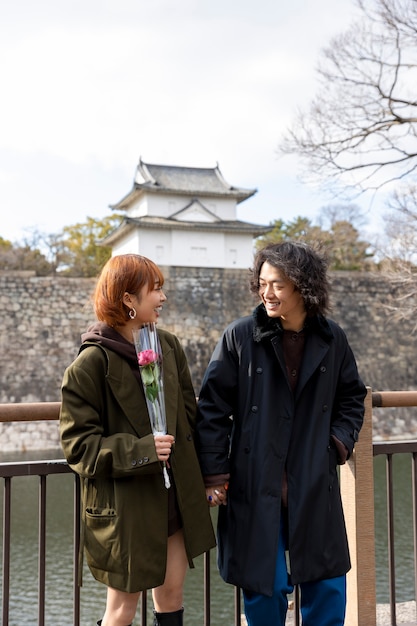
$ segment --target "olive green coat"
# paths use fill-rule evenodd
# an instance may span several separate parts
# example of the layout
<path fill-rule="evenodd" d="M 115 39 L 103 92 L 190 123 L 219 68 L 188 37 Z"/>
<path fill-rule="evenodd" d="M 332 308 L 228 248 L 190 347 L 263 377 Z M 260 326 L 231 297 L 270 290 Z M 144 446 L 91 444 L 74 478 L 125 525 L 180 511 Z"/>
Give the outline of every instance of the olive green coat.
<path fill-rule="evenodd" d="M 127 362 L 117 354 L 94 343 L 84 343 L 78 356 L 65 372 L 62 387 L 62 405 L 60 417 L 61 444 L 70 467 L 82 478 L 82 543 L 91 572 L 96 579 L 111 587 L 128 592 L 135 592 L 159 586 L 164 582 L 167 550 L 168 492 L 164 484 L 161 464 L 157 458 L 144 395 Z M 203 483 L 194 446 L 194 432 L 196 401 L 185 356 L 176 337 L 165 331 L 158 330 L 163 354 L 164 382 L 168 433 L 176 437 L 170 459 L 183 525 L 185 544 L 190 567 L 193 559 L 216 545 Z"/>

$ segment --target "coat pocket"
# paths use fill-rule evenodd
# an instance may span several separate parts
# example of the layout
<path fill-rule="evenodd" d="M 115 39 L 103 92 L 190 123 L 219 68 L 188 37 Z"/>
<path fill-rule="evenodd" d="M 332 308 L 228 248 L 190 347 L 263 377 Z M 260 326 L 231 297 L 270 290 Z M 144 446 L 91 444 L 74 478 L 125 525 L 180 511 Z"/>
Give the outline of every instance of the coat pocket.
<path fill-rule="evenodd" d="M 117 515 L 115 510 L 111 508 L 95 508 L 87 507 L 85 511 L 85 548 L 89 565 L 105 571 L 117 571 L 120 567 L 120 557 L 119 540 L 117 530 Z"/>
<path fill-rule="evenodd" d="M 114 509 L 110 508 L 100 508 L 86 507 L 86 522 L 91 528 L 106 526 L 110 523 L 115 521 L 116 513 Z"/>

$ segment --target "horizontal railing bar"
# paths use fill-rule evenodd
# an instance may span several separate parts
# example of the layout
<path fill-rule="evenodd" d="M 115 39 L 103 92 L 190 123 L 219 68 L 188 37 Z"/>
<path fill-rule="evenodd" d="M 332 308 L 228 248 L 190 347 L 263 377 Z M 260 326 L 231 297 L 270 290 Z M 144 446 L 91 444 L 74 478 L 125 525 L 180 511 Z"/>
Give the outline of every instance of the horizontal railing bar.
<path fill-rule="evenodd" d="M 373 456 L 393 454 L 404 453 L 413 453 L 417 452 L 417 440 L 403 440 L 399 441 L 373 441 Z"/>
<path fill-rule="evenodd" d="M 372 407 L 404 407 L 417 406 L 417 391 L 382 391 L 378 392 L 372 391 Z"/>
<path fill-rule="evenodd" d="M 0 404 L 0 422 L 29 421 L 58 420 L 61 402 L 36 402 L 34 403 L 8 403 Z M 372 407 L 404 407 L 417 406 L 417 391 L 374 391 L 372 394 Z"/>
<path fill-rule="evenodd" d="M 5 478 L 17 476 L 42 476 L 52 474 L 72 473 L 72 471 L 65 459 L 56 459 L 52 460 L 34 461 L 10 462 L 0 462 L 0 477 Z"/>
<path fill-rule="evenodd" d="M 39 402 L 35 403 L 10 403 L 0 404 L 0 422 L 27 421 L 57 420 L 59 418 L 60 402 Z"/>

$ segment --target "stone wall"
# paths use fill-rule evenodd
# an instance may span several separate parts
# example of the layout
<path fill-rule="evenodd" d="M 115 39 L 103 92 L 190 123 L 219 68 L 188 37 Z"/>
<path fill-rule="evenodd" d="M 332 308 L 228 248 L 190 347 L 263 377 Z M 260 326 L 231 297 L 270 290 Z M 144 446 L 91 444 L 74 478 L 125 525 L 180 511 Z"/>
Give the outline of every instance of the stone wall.
<path fill-rule="evenodd" d="M 59 401 L 62 376 L 66 367 L 76 356 L 80 342 L 80 335 L 94 319 L 91 301 L 94 279 L 54 277 L 37 277 L 29 272 L 0 272 L 0 403 Z M 415 356 L 417 336 L 413 334 L 414 322 L 393 323 L 386 307 L 393 295 L 393 288 L 384 277 L 352 272 L 332 273 L 332 308 L 331 315 L 345 330 L 356 356 L 361 374 L 366 384 L 377 390 L 403 390 L 417 388 Z M 247 270 L 171 267 L 162 269 L 166 278 L 165 290 L 168 297 L 159 324 L 178 335 L 186 352 L 197 393 L 212 350 L 224 327 L 235 318 L 250 313 L 256 303 L 248 288 L 249 274 Z M 57 423 L 39 423 L 32 424 L 0 424 L 0 450 L 5 450 L 44 449 L 59 446 Z M 375 413 L 374 429 L 376 437 L 417 436 L 417 425 L 413 409 L 403 409 L 388 413 L 388 408 Z"/>

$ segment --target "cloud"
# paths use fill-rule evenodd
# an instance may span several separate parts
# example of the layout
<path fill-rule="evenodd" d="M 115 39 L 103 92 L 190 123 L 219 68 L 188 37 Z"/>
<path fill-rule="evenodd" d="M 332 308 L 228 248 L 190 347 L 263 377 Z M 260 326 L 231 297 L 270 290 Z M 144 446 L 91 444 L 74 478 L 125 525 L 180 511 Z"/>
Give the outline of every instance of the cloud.
<path fill-rule="evenodd" d="M 251 203 L 258 207 L 257 214 L 264 224 L 276 216 L 269 204 L 279 206 L 285 185 L 303 205 L 310 195 L 307 188 L 302 195 L 296 179 L 296 160 L 277 160 L 276 147 L 281 132 L 290 122 L 296 107 L 307 103 L 316 88 L 314 68 L 320 48 L 346 24 L 352 12 L 351 0 L 339 0 L 336 12 L 332 0 L 295 0 L 285 4 L 270 0 L 213 0 L 209 2 L 158 0 L 147 2 L 135 0 L 60 0 L 23 0 L 5 5 L 0 22 L 0 55 L 8 61 L 0 65 L 0 78 L 4 96 L 0 102 L 0 172 L 5 183 L 0 190 L 0 201 L 25 223 L 57 223 L 56 202 L 66 207 L 59 214 L 63 225 L 82 219 L 90 207 L 106 216 L 108 204 L 116 202 L 130 189 L 139 155 L 149 162 L 213 167 L 217 161 L 230 184 L 260 189 Z M 28 171 L 31 175 L 31 189 L 27 190 Z M 16 193 L 16 183 L 26 189 Z"/>

